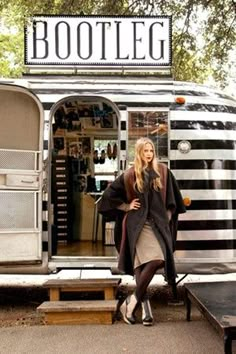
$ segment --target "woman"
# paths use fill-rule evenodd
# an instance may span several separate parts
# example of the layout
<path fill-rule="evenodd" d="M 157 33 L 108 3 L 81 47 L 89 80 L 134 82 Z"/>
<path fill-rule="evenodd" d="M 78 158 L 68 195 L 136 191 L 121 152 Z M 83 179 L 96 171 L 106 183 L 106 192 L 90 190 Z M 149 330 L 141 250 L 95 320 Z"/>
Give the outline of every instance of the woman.
<path fill-rule="evenodd" d="M 134 312 L 140 302 L 142 306 L 142 319 L 144 325 L 152 325 L 153 321 L 150 304 L 147 298 L 147 290 L 148 286 L 158 269 L 163 268 L 166 280 L 171 284 L 175 282 L 176 275 L 173 255 L 175 243 L 176 230 L 178 214 L 185 212 L 185 209 L 180 192 L 175 179 L 166 165 L 158 163 L 156 158 L 154 144 L 149 138 L 140 138 L 136 143 L 134 165 L 117 178 L 104 192 L 99 205 L 99 212 L 108 217 L 116 217 L 115 238 L 116 244 L 119 254 L 119 261 L 118 268 L 122 271 L 127 274 L 135 275 L 136 284 L 136 288 L 133 294 L 127 297 L 120 309 L 123 318 L 126 323 L 131 324 L 135 323 Z"/>

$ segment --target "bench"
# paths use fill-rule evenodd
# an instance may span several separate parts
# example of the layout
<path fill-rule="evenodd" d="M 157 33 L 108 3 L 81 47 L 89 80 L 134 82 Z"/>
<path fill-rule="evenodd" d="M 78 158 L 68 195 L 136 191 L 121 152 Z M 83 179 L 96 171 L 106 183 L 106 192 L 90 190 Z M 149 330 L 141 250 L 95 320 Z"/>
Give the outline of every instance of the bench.
<path fill-rule="evenodd" d="M 187 314 L 187 320 L 190 321 L 191 313 L 191 302 L 195 305 L 215 328 L 223 338 L 224 342 L 224 350 L 225 354 L 232 354 L 232 340 L 236 340 L 236 281 L 226 281 L 224 282 L 193 283 L 185 284 Z"/>
<path fill-rule="evenodd" d="M 116 290 L 121 280 L 120 278 L 112 279 L 56 279 L 50 280 L 44 283 L 43 286 L 49 289 L 49 293 L 50 301 L 60 301 L 60 294 L 63 292 L 97 292 L 102 291 L 104 294 L 104 300 L 110 300 L 115 299 Z"/>
<path fill-rule="evenodd" d="M 61 325 L 86 324 L 112 324 L 113 320 L 113 316 L 116 311 L 117 307 L 118 300 L 94 300 L 92 301 L 47 301 L 41 304 L 37 309 L 38 312 L 44 313 L 45 322 L 50 325 L 61 324 Z"/>

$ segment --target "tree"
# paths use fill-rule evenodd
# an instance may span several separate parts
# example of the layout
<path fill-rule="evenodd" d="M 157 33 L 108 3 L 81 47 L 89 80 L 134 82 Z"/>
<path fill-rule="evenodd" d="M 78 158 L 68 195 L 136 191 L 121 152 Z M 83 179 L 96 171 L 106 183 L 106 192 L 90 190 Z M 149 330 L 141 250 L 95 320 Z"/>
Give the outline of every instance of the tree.
<path fill-rule="evenodd" d="M 172 44 L 173 54 L 173 75 L 175 79 L 203 83 L 207 78 L 212 77 L 223 87 L 227 84 L 229 70 L 231 64 L 229 58 L 236 49 L 236 0 L 113 0 L 47 0 L 31 2 L 24 0 L 2 0 L 0 6 L 0 13 L 5 25 L 11 29 L 13 25 L 19 32 L 13 35 L 9 33 L 0 35 L 0 54 L 3 59 L 0 65 L 0 75 L 5 76 L 19 76 L 23 68 L 23 27 L 29 17 L 35 14 L 81 14 L 88 15 L 92 14 L 103 15 L 172 15 L 173 29 L 173 40 Z"/>

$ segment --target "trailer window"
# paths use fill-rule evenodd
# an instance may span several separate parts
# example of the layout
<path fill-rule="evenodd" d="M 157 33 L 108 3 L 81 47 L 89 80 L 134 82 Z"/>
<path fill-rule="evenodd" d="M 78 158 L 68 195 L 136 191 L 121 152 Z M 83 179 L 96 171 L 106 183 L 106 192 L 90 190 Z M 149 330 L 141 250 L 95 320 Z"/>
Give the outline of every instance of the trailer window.
<path fill-rule="evenodd" d="M 132 162 L 134 158 L 134 148 L 136 140 L 141 137 L 149 137 L 153 141 L 156 148 L 156 152 L 159 159 L 164 160 L 168 158 L 168 111 L 133 111 L 129 113 L 128 119 L 129 139 L 129 150 L 128 154 L 129 162 Z"/>

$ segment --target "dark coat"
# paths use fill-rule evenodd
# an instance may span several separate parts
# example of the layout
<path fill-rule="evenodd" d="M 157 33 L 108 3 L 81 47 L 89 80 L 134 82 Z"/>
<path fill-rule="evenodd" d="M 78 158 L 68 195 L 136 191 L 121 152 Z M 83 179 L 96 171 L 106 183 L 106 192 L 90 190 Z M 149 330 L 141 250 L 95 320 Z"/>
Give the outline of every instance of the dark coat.
<path fill-rule="evenodd" d="M 176 180 L 170 170 L 165 167 L 160 169 L 161 174 L 161 178 L 164 189 L 160 192 L 153 189 L 147 188 L 141 193 L 133 189 L 131 194 L 127 189 L 126 174 L 128 174 L 132 180 L 132 174 L 134 177 L 133 167 L 121 175 L 105 190 L 98 206 L 98 211 L 108 218 L 116 220 L 115 233 L 115 241 L 116 247 L 119 253 L 119 259 L 118 268 L 122 271 L 127 274 L 133 275 L 134 271 L 133 267 L 135 254 L 136 243 L 149 213 L 149 220 L 162 249 L 165 259 L 165 278 L 170 283 L 174 282 L 176 276 L 173 255 L 175 246 L 177 227 L 178 214 L 186 212 Z M 120 204 L 129 202 L 134 198 L 139 198 L 141 206 L 138 210 L 132 210 L 125 214 L 125 213 L 117 209 Z M 166 211 L 168 209 L 172 211 L 172 217 L 169 223 Z M 151 177 L 155 178 L 156 174 Z"/>

